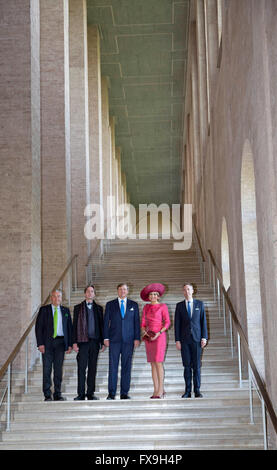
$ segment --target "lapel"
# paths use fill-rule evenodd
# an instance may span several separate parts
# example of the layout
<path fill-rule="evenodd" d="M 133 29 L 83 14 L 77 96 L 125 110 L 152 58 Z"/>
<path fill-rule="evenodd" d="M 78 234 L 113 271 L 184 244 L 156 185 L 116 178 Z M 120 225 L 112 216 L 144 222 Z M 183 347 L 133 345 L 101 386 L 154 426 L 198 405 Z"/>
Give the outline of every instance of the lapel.
<path fill-rule="evenodd" d="M 54 332 L 54 324 L 53 317 L 52 306 L 50 303 L 48 306 L 48 311 L 49 323 L 50 329 L 51 327 Z"/>
<path fill-rule="evenodd" d="M 131 306 L 131 301 L 127 298 L 126 308 L 125 317 L 127 314 L 128 310 L 130 310 Z"/>
<path fill-rule="evenodd" d="M 116 312 L 120 315 L 120 319 L 122 318 L 121 315 L 121 313 L 118 299 L 117 297 L 114 301 L 114 307 Z"/>
<path fill-rule="evenodd" d="M 62 319 L 63 331 L 65 335 L 66 327 L 66 321 L 65 310 L 63 306 L 61 305 L 60 307 L 61 311 Z"/>
<path fill-rule="evenodd" d="M 195 300 L 194 298 L 194 305 L 193 314 L 197 313 L 196 312 L 197 307 L 199 309 L 198 312 L 199 314 L 200 312 L 199 304 L 198 300 Z"/>
<path fill-rule="evenodd" d="M 85 300 L 81 303 L 81 307 L 79 313 L 79 314 L 83 311 L 85 312 L 86 320 L 87 322 L 88 320 L 88 309 L 86 304 L 86 300 Z"/>
<path fill-rule="evenodd" d="M 98 314 L 98 310 L 96 302 L 93 300 L 92 305 L 93 311 L 96 316 Z"/>

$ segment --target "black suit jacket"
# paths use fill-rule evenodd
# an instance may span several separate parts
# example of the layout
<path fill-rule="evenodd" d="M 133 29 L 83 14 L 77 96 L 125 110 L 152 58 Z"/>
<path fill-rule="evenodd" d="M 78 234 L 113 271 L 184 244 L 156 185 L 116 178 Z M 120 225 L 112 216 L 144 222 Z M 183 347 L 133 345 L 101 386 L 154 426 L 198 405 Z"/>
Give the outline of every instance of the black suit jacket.
<path fill-rule="evenodd" d="M 101 347 L 104 343 L 103 330 L 103 307 L 98 304 L 94 301 L 93 302 L 93 309 L 95 321 L 95 330 L 97 338 L 99 340 L 99 344 Z M 77 338 L 77 329 L 78 319 L 81 309 L 82 304 L 86 303 L 85 299 L 83 302 L 74 306 L 73 321 L 73 344 L 78 343 Z M 87 308 L 86 311 L 87 313 Z M 88 322 L 88 317 L 87 320 Z"/>
<path fill-rule="evenodd" d="M 194 341 L 200 342 L 202 338 L 208 339 L 208 335 L 206 318 L 204 306 L 203 302 L 199 300 L 194 299 L 193 314 L 191 319 L 186 308 L 186 302 L 185 300 L 181 302 L 176 305 L 174 327 L 175 325 L 175 341 L 185 342 L 185 343 L 190 341 L 192 335 Z"/>
<path fill-rule="evenodd" d="M 53 315 L 51 304 L 40 307 L 40 309 L 37 318 L 35 328 L 36 337 L 37 341 L 37 346 L 45 345 L 53 339 L 54 326 Z M 65 351 L 67 351 L 69 347 L 72 347 L 72 321 L 70 311 L 68 308 L 61 305 L 60 308 L 61 308 L 62 320 L 64 336 L 65 347 Z"/>

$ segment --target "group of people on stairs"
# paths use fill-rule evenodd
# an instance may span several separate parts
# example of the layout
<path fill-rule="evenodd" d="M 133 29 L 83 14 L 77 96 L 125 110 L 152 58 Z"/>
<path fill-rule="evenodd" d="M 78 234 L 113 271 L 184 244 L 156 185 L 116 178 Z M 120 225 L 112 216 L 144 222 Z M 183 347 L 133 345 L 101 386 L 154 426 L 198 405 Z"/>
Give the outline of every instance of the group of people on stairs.
<path fill-rule="evenodd" d="M 160 283 L 151 283 L 144 287 L 140 294 L 142 301 L 149 302 L 144 305 L 141 321 L 138 303 L 128 298 L 128 284 L 122 283 L 117 286 L 117 298 L 107 303 L 103 315 L 103 307 L 95 302 L 95 289 L 93 285 L 87 286 L 84 290 L 85 299 L 74 307 L 73 323 L 69 309 L 62 305 L 62 291 L 54 290 L 51 294 L 51 304 L 42 306 L 39 311 L 35 328 L 38 350 L 42 353 L 43 369 L 43 390 L 45 401 L 62 401 L 67 399 L 61 395 L 62 373 L 64 354 L 69 354 L 74 350 L 77 354 L 78 381 L 76 401 L 100 399 L 95 395 L 95 388 L 98 354 L 109 348 L 108 400 L 115 400 L 117 389 L 119 360 L 121 356 L 120 399 L 130 399 L 129 392 L 131 381 L 132 358 L 134 350 L 140 346 L 142 339 L 145 343 L 147 362 L 151 363 L 153 384 L 154 389 L 151 399 L 165 398 L 163 365 L 167 343 L 166 333 L 170 326 L 170 319 L 167 305 L 159 301 L 165 291 L 165 286 Z M 208 338 L 207 324 L 204 305 L 202 301 L 193 298 L 194 288 L 190 282 L 183 285 L 184 301 L 176 304 L 174 323 L 176 348 L 180 351 L 184 368 L 185 391 L 181 398 L 192 398 L 192 381 L 195 398 L 201 398 L 201 351 L 206 346 Z M 51 376 L 53 368 L 54 395 L 50 391 L 52 386 Z"/>

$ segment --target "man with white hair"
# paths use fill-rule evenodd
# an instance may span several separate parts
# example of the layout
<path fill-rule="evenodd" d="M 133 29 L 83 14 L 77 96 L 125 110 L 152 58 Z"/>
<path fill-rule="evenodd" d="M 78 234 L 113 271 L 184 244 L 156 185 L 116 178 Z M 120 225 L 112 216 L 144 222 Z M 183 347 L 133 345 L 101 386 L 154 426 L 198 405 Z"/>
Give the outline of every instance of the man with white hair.
<path fill-rule="evenodd" d="M 43 390 L 45 401 L 52 401 L 51 386 L 52 384 L 51 379 L 52 367 L 54 370 L 54 390 L 53 399 L 56 401 L 64 401 L 65 399 L 61 394 L 62 370 L 65 351 L 68 355 L 72 349 L 72 321 L 69 309 L 61 305 L 62 299 L 62 292 L 58 289 L 54 289 L 51 293 L 51 304 L 42 306 L 39 311 L 35 327 L 38 350 L 42 353 L 43 369 Z"/>

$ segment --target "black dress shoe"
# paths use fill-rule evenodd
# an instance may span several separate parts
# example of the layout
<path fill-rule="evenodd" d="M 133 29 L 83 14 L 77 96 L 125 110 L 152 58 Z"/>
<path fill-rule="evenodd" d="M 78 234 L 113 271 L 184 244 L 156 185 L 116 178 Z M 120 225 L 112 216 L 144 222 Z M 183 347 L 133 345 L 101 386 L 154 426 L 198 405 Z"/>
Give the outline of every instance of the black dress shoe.
<path fill-rule="evenodd" d="M 131 399 L 131 397 L 127 395 L 123 394 L 120 396 L 120 399 Z"/>
<path fill-rule="evenodd" d="M 115 397 L 109 394 L 107 398 L 105 399 L 110 400 L 114 400 L 115 398 Z"/>
<path fill-rule="evenodd" d="M 187 392 L 185 392 L 182 396 L 182 398 L 191 398 L 191 393 Z"/>
<path fill-rule="evenodd" d="M 61 396 L 54 396 L 54 401 L 64 401 L 68 400 L 64 397 L 60 395 Z"/>
<path fill-rule="evenodd" d="M 46 396 L 44 400 L 45 401 L 53 401 L 51 396 Z"/>
<path fill-rule="evenodd" d="M 85 400 L 85 396 L 79 396 L 79 395 L 73 399 L 75 400 L 73 401 L 84 401 Z"/>
<path fill-rule="evenodd" d="M 93 394 L 94 395 L 87 395 L 87 400 L 99 400 L 99 397 L 98 397 Z"/>
<path fill-rule="evenodd" d="M 203 395 L 198 391 L 199 392 L 195 392 L 195 398 L 203 398 Z"/>

